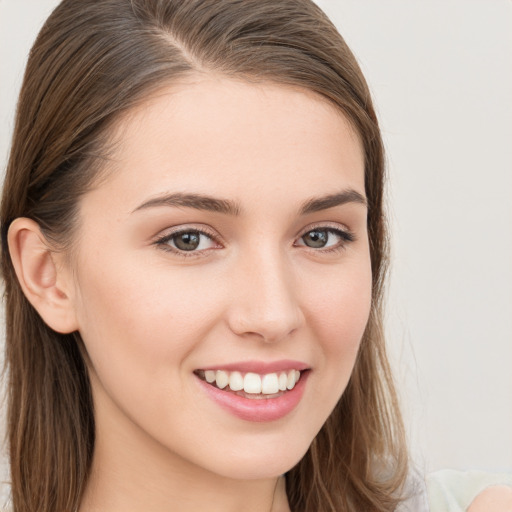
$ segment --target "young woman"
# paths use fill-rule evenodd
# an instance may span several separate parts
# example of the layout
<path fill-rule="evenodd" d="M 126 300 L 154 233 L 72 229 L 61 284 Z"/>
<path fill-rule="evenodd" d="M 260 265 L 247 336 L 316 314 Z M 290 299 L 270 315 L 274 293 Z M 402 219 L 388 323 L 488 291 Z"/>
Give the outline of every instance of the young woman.
<path fill-rule="evenodd" d="M 64 0 L 46 22 L 31 52 L 18 107 L 14 138 L 4 187 L 1 216 L 7 327 L 8 425 L 13 511 L 280 511 L 390 511 L 409 506 L 419 511 L 426 504 L 413 485 L 405 485 L 408 469 L 403 430 L 385 352 L 380 313 L 387 254 L 382 200 L 384 179 L 382 143 L 369 92 L 358 65 L 340 35 L 318 7 L 308 0 Z"/>

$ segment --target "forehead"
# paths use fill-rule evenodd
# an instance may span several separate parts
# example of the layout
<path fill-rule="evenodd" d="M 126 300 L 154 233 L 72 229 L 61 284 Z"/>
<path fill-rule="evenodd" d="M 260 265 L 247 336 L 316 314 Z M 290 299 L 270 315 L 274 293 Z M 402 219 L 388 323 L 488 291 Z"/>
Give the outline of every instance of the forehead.
<path fill-rule="evenodd" d="M 306 90 L 268 83 L 253 83 L 209 76 L 190 79 L 187 83 L 177 84 L 161 89 L 119 121 L 115 130 L 116 149 L 110 164 L 109 178 L 100 188 L 111 195 L 110 202 L 121 196 L 135 206 L 141 195 L 149 196 L 168 192 L 192 190 L 201 193 L 247 197 L 247 191 L 266 189 L 269 195 L 292 197 L 295 192 L 302 197 L 326 194 L 334 188 L 354 188 L 364 195 L 364 158 L 359 137 L 343 114 L 330 103 L 318 95 Z"/>

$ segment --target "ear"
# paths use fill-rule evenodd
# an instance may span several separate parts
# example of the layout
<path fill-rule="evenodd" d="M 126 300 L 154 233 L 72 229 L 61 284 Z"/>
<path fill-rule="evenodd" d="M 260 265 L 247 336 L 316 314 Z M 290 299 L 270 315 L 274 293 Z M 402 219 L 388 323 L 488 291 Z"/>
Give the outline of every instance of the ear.
<path fill-rule="evenodd" d="M 44 322 L 54 330 L 60 333 L 70 333 L 78 329 L 74 305 L 72 300 L 73 284 L 70 271 L 62 263 L 63 255 L 51 250 L 37 223 L 29 218 L 17 218 L 11 224 L 8 233 L 8 239 L 9 251 L 18 280 L 25 295 L 34 308 L 38 311 Z"/>

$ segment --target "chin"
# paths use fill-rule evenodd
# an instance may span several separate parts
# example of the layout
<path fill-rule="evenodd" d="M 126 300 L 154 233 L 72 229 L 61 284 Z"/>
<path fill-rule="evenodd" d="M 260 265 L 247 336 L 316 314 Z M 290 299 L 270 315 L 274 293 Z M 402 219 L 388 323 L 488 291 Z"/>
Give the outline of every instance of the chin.
<path fill-rule="evenodd" d="M 298 464 L 308 450 L 311 443 L 303 444 L 299 447 L 283 442 L 278 449 L 272 450 L 268 446 L 262 451 L 256 442 L 247 450 L 234 452 L 225 454 L 222 465 L 215 464 L 214 472 L 227 478 L 242 480 L 255 480 L 275 478 L 284 474 Z"/>

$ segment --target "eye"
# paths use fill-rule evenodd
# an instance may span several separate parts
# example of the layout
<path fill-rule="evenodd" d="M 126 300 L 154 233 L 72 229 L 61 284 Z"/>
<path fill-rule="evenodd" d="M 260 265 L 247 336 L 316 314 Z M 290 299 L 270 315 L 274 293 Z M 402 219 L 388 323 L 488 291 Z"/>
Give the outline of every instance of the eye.
<path fill-rule="evenodd" d="M 187 229 L 188 230 L 183 230 L 166 235 L 157 240 L 157 244 L 171 251 L 189 253 L 202 251 L 216 247 L 217 245 L 211 236 L 199 230 Z"/>
<path fill-rule="evenodd" d="M 313 229 L 303 234 L 297 243 L 297 245 L 304 246 L 314 249 L 330 249 L 341 248 L 346 243 L 354 240 L 354 236 L 350 233 L 339 229 L 331 228 L 322 228 Z"/>

